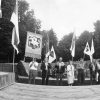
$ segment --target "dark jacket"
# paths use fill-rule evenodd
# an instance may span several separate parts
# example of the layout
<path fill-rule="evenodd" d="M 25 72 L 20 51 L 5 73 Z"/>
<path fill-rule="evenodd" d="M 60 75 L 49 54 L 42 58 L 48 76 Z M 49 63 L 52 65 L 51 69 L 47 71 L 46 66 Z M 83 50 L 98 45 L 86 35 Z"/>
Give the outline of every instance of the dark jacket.
<path fill-rule="evenodd" d="M 45 77 L 50 75 L 51 64 L 49 62 L 47 68 L 49 70 L 46 70 L 46 67 L 44 62 L 41 64 L 42 76 L 44 79 Z"/>
<path fill-rule="evenodd" d="M 59 70 L 59 65 L 55 65 L 56 73 L 58 73 L 63 74 L 65 71 L 65 64 L 63 67 L 62 65 L 60 69 Z"/>
<path fill-rule="evenodd" d="M 93 70 L 93 66 L 90 62 L 89 67 L 90 73 L 91 75 L 96 72 L 96 64 L 95 66 L 94 64 L 95 70 Z"/>

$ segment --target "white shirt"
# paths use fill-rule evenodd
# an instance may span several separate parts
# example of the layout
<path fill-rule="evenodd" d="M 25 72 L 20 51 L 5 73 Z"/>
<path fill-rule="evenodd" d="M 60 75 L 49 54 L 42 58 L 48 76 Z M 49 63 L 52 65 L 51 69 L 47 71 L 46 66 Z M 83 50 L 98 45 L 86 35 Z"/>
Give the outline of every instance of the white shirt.
<path fill-rule="evenodd" d="M 29 66 L 31 70 L 37 70 L 38 64 L 37 62 L 32 62 L 34 61 L 30 62 Z"/>
<path fill-rule="evenodd" d="M 67 75 L 72 76 L 74 75 L 74 66 L 72 65 L 68 65 L 67 68 Z"/>
<path fill-rule="evenodd" d="M 48 63 L 45 63 L 46 69 L 47 71 L 48 69 Z"/>

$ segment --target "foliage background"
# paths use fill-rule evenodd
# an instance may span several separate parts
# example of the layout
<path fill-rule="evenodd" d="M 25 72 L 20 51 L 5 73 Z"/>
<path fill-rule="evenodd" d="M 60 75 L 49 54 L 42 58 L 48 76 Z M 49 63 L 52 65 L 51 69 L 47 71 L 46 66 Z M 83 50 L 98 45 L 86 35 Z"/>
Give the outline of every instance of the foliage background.
<path fill-rule="evenodd" d="M 15 62 L 19 62 L 19 61 L 24 59 L 25 50 L 25 46 L 26 42 L 27 31 L 35 32 L 38 34 L 42 34 L 43 36 L 43 42 L 42 55 L 42 59 L 43 61 L 45 54 L 46 50 L 45 44 L 47 40 L 47 33 L 49 37 L 49 41 L 50 43 L 49 47 L 50 49 L 53 44 L 57 57 L 57 60 L 59 57 L 63 57 L 63 60 L 66 62 L 71 59 L 72 59 L 70 52 L 70 48 L 73 34 L 72 32 L 70 33 L 66 33 L 66 35 L 59 41 L 58 42 L 57 36 L 53 29 L 47 30 L 45 30 L 41 31 L 41 22 L 40 20 L 36 18 L 35 13 L 33 9 L 31 11 L 29 8 L 29 4 L 24 0 L 19 0 L 18 4 L 19 8 L 18 10 L 19 18 L 19 32 L 20 40 L 19 49 L 20 53 L 17 55 L 16 56 Z M 10 21 L 11 16 L 14 9 L 15 4 L 15 0 L 2 0 L 2 10 L 3 16 L 4 17 L 0 18 L 0 62 L 12 62 L 13 56 L 13 48 L 11 44 L 12 28 L 13 30 L 14 25 Z M 83 52 L 87 41 L 88 42 L 89 42 L 90 48 L 91 46 L 92 37 L 94 41 L 95 52 L 93 56 L 95 59 L 100 58 L 100 24 L 100 20 L 98 19 L 94 24 L 93 22 L 94 28 L 94 32 L 90 32 L 86 30 L 84 30 L 78 38 L 77 36 L 76 43 L 76 48 L 74 60 L 76 61 L 83 57 L 84 56 Z M 89 57 L 85 55 L 85 60 L 89 60 Z"/>

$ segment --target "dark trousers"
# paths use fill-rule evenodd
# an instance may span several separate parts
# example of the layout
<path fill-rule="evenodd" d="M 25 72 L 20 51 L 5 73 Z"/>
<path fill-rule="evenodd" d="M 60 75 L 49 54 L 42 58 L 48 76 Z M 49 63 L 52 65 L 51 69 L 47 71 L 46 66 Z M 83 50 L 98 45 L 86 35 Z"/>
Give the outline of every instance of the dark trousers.
<path fill-rule="evenodd" d="M 95 71 L 91 71 L 90 74 L 90 81 L 92 85 L 95 81 L 96 76 Z"/>
<path fill-rule="evenodd" d="M 49 75 L 46 76 L 48 77 L 42 77 L 42 85 L 48 85 Z"/>
<path fill-rule="evenodd" d="M 49 77 L 50 76 L 47 70 L 42 70 L 42 85 L 48 85 Z"/>
<path fill-rule="evenodd" d="M 84 70 L 82 69 L 78 69 L 78 84 L 84 84 L 85 77 L 84 72 Z"/>
<path fill-rule="evenodd" d="M 56 76 L 57 82 L 57 86 L 60 85 L 62 85 L 62 80 L 63 74 L 61 73 L 57 73 Z M 60 78 L 60 82 L 59 80 Z"/>
<path fill-rule="evenodd" d="M 29 73 L 29 84 L 33 83 L 34 85 L 35 83 L 35 79 L 37 75 L 37 70 L 30 70 Z"/>
<path fill-rule="evenodd" d="M 98 70 L 98 75 L 99 73 L 98 80 L 99 85 L 100 83 L 100 70 Z"/>

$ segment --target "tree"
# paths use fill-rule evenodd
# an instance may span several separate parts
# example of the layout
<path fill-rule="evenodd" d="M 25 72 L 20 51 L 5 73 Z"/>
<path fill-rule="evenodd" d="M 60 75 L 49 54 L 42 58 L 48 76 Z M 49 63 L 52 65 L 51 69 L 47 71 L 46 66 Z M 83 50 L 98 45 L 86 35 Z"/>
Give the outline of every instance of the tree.
<path fill-rule="evenodd" d="M 60 42 L 59 40 L 58 49 L 58 55 L 59 57 L 63 57 L 64 62 L 65 61 L 69 61 L 67 60 L 71 59 L 71 55 L 70 50 L 72 39 L 73 33 L 71 33 L 68 35 L 63 36 L 62 40 Z"/>
<path fill-rule="evenodd" d="M 28 11 L 25 15 L 24 20 L 26 27 L 26 29 L 27 31 L 36 32 L 41 28 L 41 26 L 40 22 L 41 24 L 40 20 L 36 19 L 34 15 L 34 11 L 32 10 L 30 11 Z"/>
<path fill-rule="evenodd" d="M 97 20 L 94 24 L 94 29 L 95 29 L 93 38 L 94 38 L 95 53 L 94 56 L 96 58 L 100 58 L 100 52 L 99 54 L 100 48 L 100 20 Z"/>
<path fill-rule="evenodd" d="M 55 49 L 56 48 L 58 40 L 56 34 L 53 30 L 54 29 L 50 29 L 47 33 L 49 36 L 49 37 L 50 49 L 53 45 Z"/>
<path fill-rule="evenodd" d="M 9 20 L 10 22 L 11 15 L 14 9 L 15 3 L 17 1 L 13 0 L 1 0 L 2 2 L 1 3 L 2 15 L 3 18 Z"/>
<path fill-rule="evenodd" d="M 18 8 L 19 10 L 18 11 L 20 23 L 21 22 L 25 21 L 24 20 L 25 14 L 28 10 L 29 8 L 29 4 L 24 0 L 20 0 L 18 4 Z"/>
<path fill-rule="evenodd" d="M 1 49 L 0 49 L 0 53 L 1 59 L 4 58 L 4 60 L 8 61 L 6 60 L 11 59 L 10 62 L 12 62 L 13 53 L 11 52 L 13 52 L 13 48 L 11 44 L 12 30 L 14 26 L 12 22 L 10 22 L 11 16 L 14 10 L 15 5 L 16 1 L 17 0 L 2 0 L 2 14 L 3 12 L 2 16 L 3 15 L 1 19 L 0 20 L 0 42 L 2 41 L 1 45 L 0 43 L 0 48 L 3 48 Z M 19 47 L 20 51 L 19 55 L 16 55 L 16 61 L 20 61 L 18 60 L 23 59 L 24 53 L 25 53 L 25 49 L 26 39 L 27 31 L 35 32 L 35 29 L 39 35 L 40 32 L 41 24 L 40 20 L 36 19 L 35 14 L 34 16 L 34 12 L 33 10 L 29 10 L 29 4 L 24 0 L 19 0 L 18 5 L 19 5 L 18 9 L 19 19 L 19 30 L 20 42 Z"/>
<path fill-rule="evenodd" d="M 14 8 L 15 2 L 14 0 L 2 0 L 2 4 L 1 2 L 2 6 L 1 5 L 2 13 L 2 18 L 0 18 L 0 61 L 3 62 L 7 62 L 12 61 L 12 56 L 13 48 L 11 44 L 12 29 L 14 25 L 10 22 L 10 20 L 11 14 Z"/>
<path fill-rule="evenodd" d="M 39 34 L 40 34 L 41 22 L 38 18 L 37 20 L 34 13 L 34 10 L 29 10 L 29 5 L 25 0 L 21 0 L 20 2 L 19 0 L 19 22 L 20 20 L 19 24 L 20 28 L 19 26 L 20 41 L 19 47 L 20 51 L 19 57 L 20 55 L 19 59 L 23 59 L 25 54 L 25 47 L 26 43 L 27 31 L 33 32 L 34 33 L 35 32 Z"/>
<path fill-rule="evenodd" d="M 42 42 L 43 47 L 42 45 L 43 49 L 42 47 L 42 59 L 44 59 L 46 51 L 46 43 L 48 40 L 47 39 L 49 38 L 49 48 L 50 50 L 53 45 L 54 48 L 57 55 L 57 44 L 58 42 L 56 34 L 53 30 L 54 29 L 51 29 L 47 31 L 45 30 L 44 29 L 41 33 L 43 37 Z"/>
<path fill-rule="evenodd" d="M 83 58 L 84 53 L 83 52 L 87 42 L 89 42 L 89 44 L 91 44 L 92 34 L 90 32 L 86 31 L 85 31 L 77 38 L 76 37 L 75 50 L 75 55 L 74 60 L 80 60 L 78 59 Z M 59 53 L 58 53 L 60 58 L 60 56 L 63 57 L 64 61 L 67 61 L 72 59 L 70 51 L 70 49 L 72 41 L 73 33 L 68 34 L 70 35 L 65 35 L 59 43 L 58 48 Z M 86 55 L 85 59 L 89 59 Z"/>
<path fill-rule="evenodd" d="M 91 33 L 88 31 L 84 31 L 79 37 L 76 42 L 76 53 L 75 51 L 76 57 L 75 56 L 76 60 L 77 60 L 84 57 L 84 51 L 87 41 L 89 44 L 91 48 L 92 33 Z M 89 59 L 89 57 L 87 56 L 85 56 L 85 59 Z"/>

